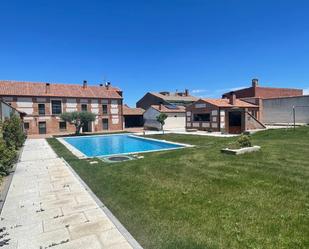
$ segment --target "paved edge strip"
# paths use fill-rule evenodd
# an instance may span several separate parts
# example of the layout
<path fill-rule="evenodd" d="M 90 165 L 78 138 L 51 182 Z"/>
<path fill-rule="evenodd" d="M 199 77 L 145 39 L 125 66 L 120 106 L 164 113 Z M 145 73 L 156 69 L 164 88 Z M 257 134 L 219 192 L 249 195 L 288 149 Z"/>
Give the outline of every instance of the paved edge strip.
<path fill-rule="evenodd" d="M 16 162 L 13 166 L 9 175 L 7 176 L 8 178 L 4 184 L 5 184 L 2 191 L 0 193 L 0 215 L 1 215 L 3 207 L 5 203 L 7 195 L 11 185 L 13 178 L 15 174 L 16 169 L 18 164 L 21 160 L 21 156 L 24 148 L 24 145 L 23 145 L 18 152 L 18 156 Z"/>
<path fill-rule="evenodd" d="M 124 237 L 128 242 L 134 249 L 143 249 L 143 248 L 134 238 L 129 232 L 121 223 L 112 213 L 104 204 L 93 192 L 88 186 L 75 171 L 66 160 L 62 157 L 61 158 L 61 159 L 67 166 L 72 173 L 82 185 L 94 200 L 97 204 L 109 218 L 111 220 L 118 230 Z"/>

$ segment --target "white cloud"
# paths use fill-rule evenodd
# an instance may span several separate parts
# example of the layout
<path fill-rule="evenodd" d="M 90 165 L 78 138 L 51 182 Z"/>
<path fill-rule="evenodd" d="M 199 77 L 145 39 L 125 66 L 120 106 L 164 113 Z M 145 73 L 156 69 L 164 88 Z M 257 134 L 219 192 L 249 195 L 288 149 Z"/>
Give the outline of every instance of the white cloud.
<path fill-rule="evenodd" d="M 309 88 L 305 88 L 307 89 L 303 89 L 303 94 L 305 95 L 309 95 Z"/>
<path fill-rule="evenodd" d="M 198 94 L 203 93 L 208 91 L 204 89 L 193 89 L 191 92 L 194 94 Z"/>

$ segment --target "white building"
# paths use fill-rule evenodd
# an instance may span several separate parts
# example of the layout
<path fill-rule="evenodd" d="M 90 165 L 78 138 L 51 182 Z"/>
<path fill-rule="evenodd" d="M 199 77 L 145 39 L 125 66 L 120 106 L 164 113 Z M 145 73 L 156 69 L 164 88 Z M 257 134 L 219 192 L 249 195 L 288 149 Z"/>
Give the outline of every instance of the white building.
<path fill-rule="evenodd" d="M 162 129 L 160 123 L 156 120 L 157 116 L 161 113 L 165 113 L 168 117 L 165 121 L 164 129 L 170 130 L 171 129 L 184 129 L 185 127 L 185 123 L 186 119 L 185 114 L 185 107 L 181 106 L 169 105 L 164 105 L 160 104 L 162 105 L 152 105 L 145 111 L 143 115 L 144 121 L 144 125 L 145 129 L 153 129 L 158 130 Z"/>

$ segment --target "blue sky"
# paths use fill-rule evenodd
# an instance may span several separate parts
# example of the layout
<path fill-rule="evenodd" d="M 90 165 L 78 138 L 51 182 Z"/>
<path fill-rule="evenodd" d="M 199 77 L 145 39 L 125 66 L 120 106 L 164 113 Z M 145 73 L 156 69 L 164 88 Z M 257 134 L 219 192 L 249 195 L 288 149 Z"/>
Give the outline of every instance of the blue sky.
<path fill-rule="evenodd" d="M 193 0 L 95 1 L 58 1 L 26 1 L 2 0 L 0 4 L 0 78 L 13 80 L 81 83 L 85 79 L 94 84 L 102 83 L 105 79 L 124 90 L 125 102 L 132 106 L 148 91 L 174 90 L 188 88 L 197 96 L 220 97 L 221 93 L 227 90 L 249 85 L 253 77 L 259 78 L 261 85 L 277 87 L 297 87 L 309 90 L 309 1 L 261 0 Z"/>

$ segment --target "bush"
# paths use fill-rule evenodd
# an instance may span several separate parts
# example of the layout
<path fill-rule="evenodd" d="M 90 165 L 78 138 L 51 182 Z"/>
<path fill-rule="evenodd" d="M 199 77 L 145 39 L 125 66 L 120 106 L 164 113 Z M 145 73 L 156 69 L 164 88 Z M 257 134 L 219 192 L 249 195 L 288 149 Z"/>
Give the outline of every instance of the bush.
<path fill-rule="evenodd" d="M 252 146 L 250 137 L 247 135 L 241 135 L 238 139 L 237 141 L 239 144 L 241 148 L 247 147 L 251 147 Z"/>
<path fill-rule="evenodd" d="M 0 137 L 0 175 L 8 175 L 12 166 L 16 161 L 17 154 L 17 150 L 22 146 L 24 142 L 26 137 L 23 131 L 21 119 L 16 115 L 12 114 L 10 118 L 6 120 L 1 124 Z"/>
<path fill-rule="evenodd" d="M 250 137 L 247 135 L 242 135 L 236 140 L 238 141 L 235 141 L 229 144 L 228 147 L 230 149 L 238 149 L 247 147 L 251 147 L 252 146 Z"/>
<path fill-rule="evenodd" d="M 16 160 L 16 156 L 17 154 L 16 150 L 12 147 L 7 147 L 6 143 L 1 137 L 0 139 L 0 175 L 8 175 L 10 169 Z"/>
<path fill-rule="evenodd" d="M 26 137 L 24 132 L 23 132 L 21 119 L 15 114 L 12 114 L 10 118 L 4 121 L 2 126 L 3 138 L 7 146 L 7 147 L 16 149 L 20 148 L 23 144 L 25 140 Z"/>

